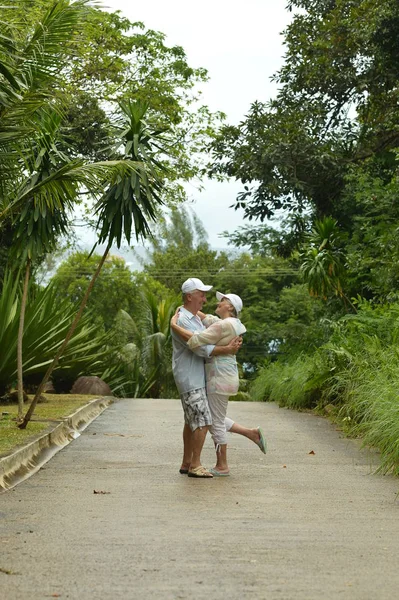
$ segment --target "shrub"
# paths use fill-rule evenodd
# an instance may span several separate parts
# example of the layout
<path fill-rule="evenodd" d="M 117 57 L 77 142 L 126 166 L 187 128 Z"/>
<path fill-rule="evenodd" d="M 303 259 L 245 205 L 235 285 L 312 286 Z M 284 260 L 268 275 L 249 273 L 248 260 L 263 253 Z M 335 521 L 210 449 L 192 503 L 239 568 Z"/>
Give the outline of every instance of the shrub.
<path fill-rule="evenodd" d="M 320 407 L 335 405 L 335 412 L 348 434 L 362 437 L 364 445 L 375 447 L 381 452 L 381 472 L 399 474 L 399 348 L 397 343 L 399 339 L 399 305 L 373 307 L 362 301 L 358 315 L 344 316 L 332 326 L 332 333 L 329 342 L 319 348 L 312 355 L 302 355 L 285 363 L 278 361 L 264 368 L 254 382 L 251 389 L 252 400 L 276 401 L 279 405 L 299 409 Z"/>

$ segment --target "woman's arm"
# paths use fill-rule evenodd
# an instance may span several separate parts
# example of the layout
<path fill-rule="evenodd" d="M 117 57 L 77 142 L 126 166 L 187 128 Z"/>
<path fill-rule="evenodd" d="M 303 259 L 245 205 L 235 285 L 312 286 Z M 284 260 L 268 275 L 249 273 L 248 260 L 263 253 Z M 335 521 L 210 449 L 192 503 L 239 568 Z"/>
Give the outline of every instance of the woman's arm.
<path fill-rule="evenodd" d="M 204 345 L 217 345 L 223 336 L 224 332 L 222 321 L 218 320 L 205 330 L 201 332 L 193 334 L 188 341 L 188 345 L 190 349 L 196 348 L 196 347 Z"/>

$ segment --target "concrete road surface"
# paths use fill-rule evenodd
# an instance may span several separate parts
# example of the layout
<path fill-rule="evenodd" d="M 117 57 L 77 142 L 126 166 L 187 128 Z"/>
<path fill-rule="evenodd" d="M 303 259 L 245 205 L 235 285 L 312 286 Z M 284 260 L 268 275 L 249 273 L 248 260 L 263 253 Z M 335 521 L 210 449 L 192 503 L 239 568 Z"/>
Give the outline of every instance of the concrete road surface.
<path fill-rule="evenodd" d="M 372 455 L 360 450 L 357 441 L 344 439 L 328 421 L 309 414 L 301 414 L 262 403 L 231 403 L 229 416 L 247 426 L 262 425 L 267 435 L 269 448 L 267 456 L 246 439 L 230 435 L 230 477 L 202 481 L 180 475 L 182 413 L 179 400 L 123 400 L 108 408 L 79 438 L 53 458 L 39 473 L 0 497 L 0 596 L 2 600 L 32 600 L 57 597 L 82 600 L 111 599 L 162 599 L 375 600 L 393 600 L 399 597 L 399 480 L 370 474 Z M 213 466 L 213 444 L 208 438 L 203 455 L 204 465 Z"/>

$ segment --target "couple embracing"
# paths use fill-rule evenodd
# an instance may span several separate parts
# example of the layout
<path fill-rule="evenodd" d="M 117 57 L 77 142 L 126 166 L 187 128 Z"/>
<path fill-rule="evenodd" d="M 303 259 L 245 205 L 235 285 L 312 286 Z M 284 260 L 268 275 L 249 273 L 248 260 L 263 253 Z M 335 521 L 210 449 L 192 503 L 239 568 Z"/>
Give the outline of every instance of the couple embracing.
<path fill-rule="evenodd" d="M 244 427 L 234 422 L 226 416 L 229 396 L 234 395 L 238 390 L 239 379 L 235 355 L 241 346 L 242 336 L 246 329 L 239 319 L 242 303 L 240 297 L 234 294 L 215 293 L 218 300 L 216 316 L 203 314 L 202 309 L 206 301 L 206 294 L 213 286 L 205 285 L 200 279 L 190 278 L 182 284 L 183 304 L 171 320 L 173 347 L 173 374 L 181 399 L 184 415 L 183 443 L 184 447 L 182 464 L 179 472 L 192 477 L 201 478 L 224 477 L 230 475 L 227 460 L 227 431 L 245 436 L 256 444 L 266 454 L 266 442 L 261 429 Z M 201 463 L 201 453 L 208 429 L 211 433 L 216 449 L 216 466 L 208 470 Z"/>

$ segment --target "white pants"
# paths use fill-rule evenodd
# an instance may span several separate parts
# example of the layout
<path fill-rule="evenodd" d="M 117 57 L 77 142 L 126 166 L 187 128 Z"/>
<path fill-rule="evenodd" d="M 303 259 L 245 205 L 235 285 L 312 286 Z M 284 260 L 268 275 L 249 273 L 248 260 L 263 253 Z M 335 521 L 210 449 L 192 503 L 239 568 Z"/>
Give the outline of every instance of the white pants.
<path fill-rule="evenodd" d="M 212 417 L 212 423 L 210 430 L 213 440 L 216 446 L 227 444 L 227 432 L 230 431 L 234 423 L 235 422 L 226 416 L 229 397 L 228 395 L 220 394 L 207 394 L 209 406 Z"/>

